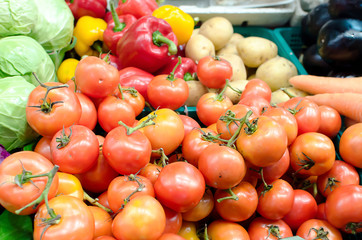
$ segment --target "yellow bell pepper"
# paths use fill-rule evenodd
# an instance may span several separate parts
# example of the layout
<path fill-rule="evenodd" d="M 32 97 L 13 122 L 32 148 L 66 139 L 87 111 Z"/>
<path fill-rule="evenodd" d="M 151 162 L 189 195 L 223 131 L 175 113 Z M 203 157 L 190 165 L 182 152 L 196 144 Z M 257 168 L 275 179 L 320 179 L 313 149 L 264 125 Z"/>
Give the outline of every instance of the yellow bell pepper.
<path fill-rule="evenodd" d="M 57 73 L 58 81 L 62 83 L 66 83 L 74 77 L 76 66 L 78 65 L 79 61 L 79 60 L 72 58 L 68 58 L 61 63 L 57 71 Z"/>
<path fill-rule="evenodd" d="M 152 16 L 163 19 L 169 23 L 178 40 L 178 44 L 181 45 L 186 43 L 190 38 L 192 34 L 195 25 L 194 20 L 191 16 L 183 11 L 179 8 L 175 6 L 167 5 L 163 5 L 153 11 Z"/>
<path fill-rule="evenodd" d="M 94 44 L 98 41 L 103 41 L 103 31 L 107 28 L 107 24 L 104 20 L 100 18 L 96 18 L 89 16 L 83 16 L 78 20 L 74 29 L 73 34 L 77 39 L 76 43 L 75 48 L 76 53 L 81 57 L 85 55 L 92 56 L 98 56 L 102 45 L 98 45 L 99 49 L 93 49 L 95 48 Z"/>

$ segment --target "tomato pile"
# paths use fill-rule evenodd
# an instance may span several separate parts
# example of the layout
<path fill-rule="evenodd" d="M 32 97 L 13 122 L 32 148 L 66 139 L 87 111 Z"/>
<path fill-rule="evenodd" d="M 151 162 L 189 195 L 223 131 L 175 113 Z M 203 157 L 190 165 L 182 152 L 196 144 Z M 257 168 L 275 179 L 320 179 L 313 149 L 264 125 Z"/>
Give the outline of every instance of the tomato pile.
<path fill-rule="evenodd" d="M 0 203 L 4 210 L 14 214 L 32 216 L 32 239 L 53 240 L 61 239 L 104 240 L 173 240 L 279 239 L 296 236 L 306 239 L 341 239 L 348 234 L 362 233 L 362 188 L 358 171 L 362 166 L 362 122 L 343 127 L 341 115 L 331 107 L 318 105 L 307 97 L 294 97 L 277 105 L 271 104 L 272 90 L 266 82 L 256 78 L 249 80 L 236 103 L 224 94 L 227 89 L 237 91 L 230 84 L 233 72 L 231 64 L 223 58 L 204 56 L 190 68 L 204 86 L 218 90 L 205 93 L 197 100 L 193 118 L 179 109 L 184 106 L 189 96 L 189 87 L 177 68 L 185 63 L 181 56 L 173 56 L 174 67 L 159 72 L 136 69 L 141 63 L 130 57 L 128 65 L 120 70 L 105 60 L 108 56 L 83 56 L 74 68 L 74 81 L 40 83 L 29 95 L 26 110 L 26 121 L 40 136 L 33 149 L 14 152 L 0 163 Z M 156 62 L 147 66 L 154 69 Z"/>

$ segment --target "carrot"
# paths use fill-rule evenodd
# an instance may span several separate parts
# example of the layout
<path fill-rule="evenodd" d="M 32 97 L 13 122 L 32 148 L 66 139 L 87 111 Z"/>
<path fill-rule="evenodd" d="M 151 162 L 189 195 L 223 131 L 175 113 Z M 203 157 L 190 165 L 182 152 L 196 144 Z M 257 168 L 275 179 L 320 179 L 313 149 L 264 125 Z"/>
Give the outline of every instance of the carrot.
<path fill-rule="evenodd" d="M 295 87 L 311 94 L 332 93 L 342 93 L 346 92 L 357 93 L 362 93 L 362 77 L 342 78 L 333 77 L 329 77 L 310 75 L 297 75 L 289 79 L 289 83 Z"/>
<path fill-rule="evenodd" d="M 323 94 L 318 94 L 310 96 L 306 96 L 305 98 L 313 101 L 318 105 L 326 105 L 331 107 L 338 111 L 342 115 L 346 117 L 350 118 L 358 122 L 362 122 L 362 94 L 356 93 L 325 93 Z"/>

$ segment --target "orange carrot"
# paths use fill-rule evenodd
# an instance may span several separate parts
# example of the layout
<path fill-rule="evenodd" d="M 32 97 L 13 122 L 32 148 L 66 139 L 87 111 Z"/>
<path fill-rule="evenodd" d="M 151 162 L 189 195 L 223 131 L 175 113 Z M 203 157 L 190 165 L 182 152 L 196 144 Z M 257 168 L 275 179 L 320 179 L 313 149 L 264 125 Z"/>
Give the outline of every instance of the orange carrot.
<path fill-rule="evenodd" d="M 345 78 L 329 77 L 309 75 L 298 75 L 289 79 L 289 83 L 296 88 L 302 90 L 311 94 L 332 93 L 342 93 L 346 92 L 357 93 L 362 93 L 362 77 Z"/>
<path fill-rule="evenodd" d="M 331 107 L 338 111 L 342 115 L 346 117 L 350 118 L 358 122 L 362 122 L 362 94 L 356 93 L 325 93 L 323 94 L 319 94 L 311 96 L 304 97 L 313 101 L 319 105 L 326 105 Z"/>

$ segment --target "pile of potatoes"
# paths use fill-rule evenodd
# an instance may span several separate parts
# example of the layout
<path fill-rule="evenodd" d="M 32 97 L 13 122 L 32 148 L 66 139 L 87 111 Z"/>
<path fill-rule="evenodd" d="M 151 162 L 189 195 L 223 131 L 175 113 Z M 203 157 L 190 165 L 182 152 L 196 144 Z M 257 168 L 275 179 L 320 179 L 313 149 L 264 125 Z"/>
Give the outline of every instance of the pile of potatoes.
<path fill-rule="evenodd" d="M 262 37 L 252 36 L 245 37 L 238 33 L 234 32 L 234 28 L 229 20 L 223 17 L 213 17 L 202 23 L 200 28 L 195 29 L 191 37 L 185 47 L 185 56 L 192 59 L 197 63 L 202 58 L 206 56 L 218 56 L 230 62 L 233 69 L 233 75 L 230 81 L 230 85 L 238 90 L 243 91 L 249 79 L 257 78 L 266 82 L 270 87 L 273 92 L 272 97 L 272 104 L 276 104 L 284 101 L 295 95 L 302 96 L 306 94 L 303 92 L 298 92 L 290 86 L 288 80 L 293 76 L 298 75 L 297 69 L 292 62 L 285 58 L 278 55 L 278 47 L 274 42 Z M 209 91 L 217 92 L 222 89 L 209 89 L 197 81 L 189 81 L 189 98 L 186 103 L 187 106 L 196 106 L 197 102 L 201 95 Z M 240 94 L 229 88 L 224 92 L 235 104 L 240 100 Z"/>

